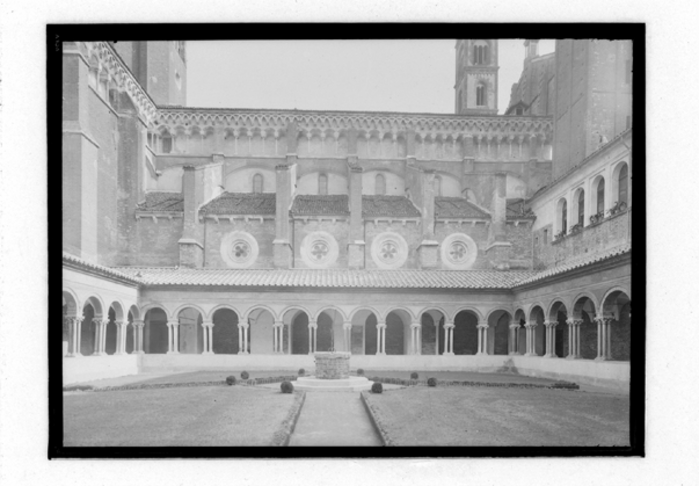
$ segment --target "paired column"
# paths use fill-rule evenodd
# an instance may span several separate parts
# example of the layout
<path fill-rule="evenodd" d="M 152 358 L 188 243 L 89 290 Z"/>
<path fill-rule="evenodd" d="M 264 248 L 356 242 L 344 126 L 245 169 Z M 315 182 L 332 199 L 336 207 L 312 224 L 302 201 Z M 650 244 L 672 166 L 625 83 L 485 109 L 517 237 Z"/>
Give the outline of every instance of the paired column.
<path fill-rule="evenodd" d="M 489 326 L 486 321 L 485 321 L 477 325 L 478 335 L 478 348 L 477 355 L 487 355 L 488 341 L 487 342 L 488 336 L 487 331 Z"/>
<path fill-rule="evenodd" d="M 453 321 L 445 321 L 444 328 L 444 351 L 443 355 L 454 355 L 453 350 L 453 330 L 455 326 Z"/>
<path fill-rule="evenodd" d="M 202 323 L 204 344 L 202 354 L 213 354 L 213 331 L 214 323 L 211 321 L 203 321 Z"/>
<path fill-rule="evenodd" d="M 313 354 L 316 352 L 317 340 L 317 327 L 318 329 L 317 320 L 309 318 L 308 328 L 309 346 L 308 345 L 309 350 L 309 354 Z"/>
<path fill-rule="evenodd" d="M 344 321 L 343 325 L 343 329 L 345 348 L 345 352 L 351 353 L 351 340 L 352 322 L 348 320 L 349 321 Z"/>
<path fill-rule="evenodd" d="M 518 355 L 518 345 L 517 341 L 518 337 L 518 333 L 520 325 L 519 321 L 512 321 L 509 327 L 509 332 L 508 355 Z"/>
<path fill-rule="evenodd" d="M 121 355 L 125 354 L 126 345 L 126 341 L 128 322 L 120 321 L 114 321 L 117 328 L 117 335 L 115 355 Z"/>
<path fill-rule="evenodd" d="M 283 345 L 283 335 L 284 323 L 280 320 L 276 320 L 273 326 L 273 353 L 278 354 L 284 354 Z"/>
<path fill-rule="evenodd" d="M 422 347 L 421 337 L 422 333 L 421 331 L 422 327 L 420 321 L 415 321 L 410 325 L 411 333 L 411 354 L 416 355 L 421 355 Z"/>
<path fill-rule="evenodd" d="M 544 357 L 551 358 L 556 358 L 555 349 L 555 328 L 558 324 L 558 321 L 544 320 L 546 343 L 546 351 Z"/>
<path fill-rule="evenodd" d="M 526 334 L 526 349 L 525 356 L 536 356 L 535 335 L 535 329 L 538 323 L 534 322 L 528 322 L 525 324 Z"/>
<path fill-rule="evenodd" d="M 179 321 L 168 321 L 167 325 L 168 327 L 168 349 L 167 354 L 179 354 Z"/>
<path fill-rule="evenodd" d="M 608 316 L 599 316 L 594 319 L 598 326 L 597 343 L 598 354 L 595 360 L 598 361 L 612 360 L 611 351 L 611 323 L 614 317 Z"/>
<path fill-rule="evenodd" d="M 140 320 L 135 320 L 132 322 L 133 332 L 133 344 L 134 348 L 131 354 L 144 354 L 144 325 L 145 327 L 144 321 Z"/>
<path fill-rule="evenodd" d="M 93 355 L 98 356 L 104 355 L 105 353 L 106 331 L 106 327 L 109 321 L 101 318 L 94 318 L 93 321 L 96 327 L 95 339 Z"/>
<path fill-rule="evenodd" d="M 248 338 L 249 324 L 240 322 L 238 323 L 239 341 L 239 349 L 238 354 L 249 354 L 248 349 Z"/>
<path fill-rule="evenodd" d="M 386 330 L 387 324 L 386 326 L 385 319 L 377 322 L 377 355 L 386 355 L 385 348 Z"/>
<path fill-rule="evenodd" d="M 69 319 L 70 331 L 70 347 L 68 356 L 73 357 L 81 357 L 82 355 L 80 351 L 81 341 L 81 326 L 83 319 L 82 317 L 75 317 Z"/>
<path fill-rule="evenodd" d="M 567 359 L 577 359 L 581 358 L 581 344 L 580 331 L 583 320 L 579 319 L 570 318 L 566 320 L 568 327 L 568 352 Z"/>

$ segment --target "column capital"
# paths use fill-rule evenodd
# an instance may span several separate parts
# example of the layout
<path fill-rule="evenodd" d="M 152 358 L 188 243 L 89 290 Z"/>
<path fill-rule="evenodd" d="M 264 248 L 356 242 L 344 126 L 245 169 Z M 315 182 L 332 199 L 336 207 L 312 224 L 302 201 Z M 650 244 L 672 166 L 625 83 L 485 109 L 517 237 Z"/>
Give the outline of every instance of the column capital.
<path fill-rule="evenodd" d="M 70 319 L 75 323 L 82 323 L 82 322 L 84 319 L 84 317 L 79 317 L 75 316 L 77 317 L 72 317 L 68 318 Z"/>
<path fill-rule="evenodd" d="M 284 324 L 283 320 L 275 320 L 273 326 L 274 327 L 283 327 L 284 325 Z"/>
<path fill-rule="evenodd" d="M 145 322 L 143 320 L 139 319 L 134 319 L 131 324 L 136 327 L 143 327 L 145 326 Z"/>
<path fill-rule="evenodd" d="M 610 315 L 599 315 L 595 316 L 594 321 L 597 323 L 609 324 L 610 322 L 614 320 L 614 317 Z"/>
<path fill-rule="evenodd" d="M 538 324 L 536 321 L 528 321 L 525 323 L 525 327 L 531 329 L 536 328 Z"/>
<path fill-rule="evenodd" d="M 520 327 L 520 323 L 514 321 L 510 323 L 509 328 L 512 329 L 518 329 Z"/>
<path fill-rule="evenodd" d="M 569 318 L 566 320 L 566 324 L 570 326 L 578 326 L 582 324 L 583 323 L 583 319 L 577 318 Z"/>
<path fill-rule="evenodd" d="M 168 320 L 167 323 L 168 326 L 179 326 L 179 321 L 177 320 Z"/>
<path fill-rule="evenodd" d="M 489 326 L 487 322 L 487 320 L 483 320 L 478 323 L 476 327 L 479 328 L 483 329 L 487 329 Z"/>
<path fill-rule="evenodd" d="M 240 322 L 239 321 L 238 326 L 243 329 L 247 329 L 251 326 L 250 325 L 249 323 Z"/>
<path fill-rule="evenodd" d="M 558 323 L 557 321 L 549 320 L 545 320 L 544 322 L 544 326 L 547 327 L 554 327 L 558 325 Z"/>
<path fill-rule="evenodd" d="M 318 327 L 317 321 L 314 319 L 309 319 L 308 326 L 310 328 L 317 329 Z"/>
<path fill-rule="evenodd" d="M 421 322 L 417 321 L 415 321 L 411 323 L 410 327 L 418 329 L 422 327 L 422 326 Z"/>
<path fill-rule="evenodd" d="M 96 317 L 92 319 L 92 323 L 93 322 L 98 325 L 108 323 L 109 321 L 108 319 L 104 319 L 100 317 Z"/>
<path fill-rule="evenodd" d="M 451 328 L 455 327 L 454 321 L 452 320 L 446 320 L 446 318 L 443 327 L 446 328 Z"/>
<path fill-rule="evenodd" d="M 351 329 L 352 327 L 352 321 L 348 320 L 347 320 L 343 322 L 343 328 L 346 329 Z"/>
<path fill-rule="evenodd" d="M 214 324 L 212 320 L 203 320 L 202 322 L 202 326 L 205 327 L 214 327 Z"/>

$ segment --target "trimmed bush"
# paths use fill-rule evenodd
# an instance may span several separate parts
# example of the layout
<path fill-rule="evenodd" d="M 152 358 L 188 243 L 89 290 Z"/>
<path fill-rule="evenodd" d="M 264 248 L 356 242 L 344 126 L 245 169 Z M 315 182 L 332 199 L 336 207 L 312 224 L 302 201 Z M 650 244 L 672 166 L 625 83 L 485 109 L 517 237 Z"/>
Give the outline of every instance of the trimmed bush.
<path fill-rule="evenodd" d="M 235 385 L 236 383 L 236 377 L 231 375 L 231 376 L 226 377 L 226 384 L 230 386 Z"/>
<path fill-rule="evenodd" d="M 298 376 L 304 376 L 305 374 L 305 369 L 301 368 L 298 371 Z"/>
<path fill-rule="evenodd" d="M 429 387 L 436 387 L 437 385 L 437 379 L 433 377 L 429 378 L 428 377 L 427 383 Z"/>
<path fill-rule="evenodd" d="M 410 377 L 412 380 L 416 380 L 420 377 L 419 376 L 417 372 L 412 372 L 410 376 Z"/>
<path fill-rule="evenodd" d="M 373 383 L 371 388 L 371 392 L 379 394 L 382 393 L 383 389 L 382 384 L 380 383 Z"/>
<path fill-rule="evenodd" d="M 293 384 L 289 381 L 283 381 L 281 384 L 281 392 L 284 393 L 292 393 L 294 389 Z"/>
<path fill-rule="evenodd" d="M 246 371 L 241 372 L 241 375 L 240 375 L 243 380 L 247 380 L 249 377 L 249 373 Z"/>
<path fill-rule="evenodd" d="M 257 383 L 256 379 L 252 378 L 250 379 L 248 379 L 247 382 L 248 385 L 255 386 Z"/>
<path fill-rule="evenodd" d="M 358 368 L 356 372 L 357 376 L 364 376 L 364 370 L 362 368 Z"/>

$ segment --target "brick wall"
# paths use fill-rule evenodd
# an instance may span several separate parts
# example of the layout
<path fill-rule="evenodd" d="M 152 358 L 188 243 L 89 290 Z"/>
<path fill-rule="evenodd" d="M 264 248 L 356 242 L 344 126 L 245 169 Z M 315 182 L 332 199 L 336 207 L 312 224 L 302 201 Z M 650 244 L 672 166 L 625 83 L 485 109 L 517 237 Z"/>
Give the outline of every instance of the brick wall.
<path fill-rule="evenodd" d="M 305 237 L 312 232 L 321 231 L 327 232 L 333 236 L 337 242 L 339 251 L 337 261 L 328 268 L 347 268 L 348 264 L 349 221 L 347 220 L 333 222 L 326 220 L 321 221 L 315 220 L 309 220 L 305 222 L 302 220 L 294 220 L 293 225 L 293 237 L 294 267 L 299 268 L 308 268 L 301 255 L 301 249 L 302 243 Z"/>
<path fill-rule="evenodd" d="M 221 219 L 219 223 L 206 219 L 205 224 L 204 248 L 205 256 L 205 267 L 212 268 L 229 268 L 221 256 L 220 250 L 221 240 L 229 233 L 233 231 L 242 231 L 250 233 L 257 241 L 259 252 L 257 259 L 251 268 L 273 268 L 273 242 L 275 238 L 275 220 L 251 220 L 247 222 L 237 219 L 231 223 L 226 219 Z"/>
<path fill-rule="evenodd" d="M 130 255 L 126 264 L 136 266 L 174 266 L 179 265 L 179 249 L 178 240 L 182 237 L 183 223 L 183 218 L 175 218 L 171 220 L 159 218 L 155 224 L 150 218 L 141 218 L 136 223 L 134 229 L 134 236 L 130 241 Z"/>
<path fill-rule="evenodd" d="M 420 224 L 410 223 L 403 225 L 399 222 L 395 223 L 380 222 L 376 224 L 370 221 L 365 221 L 364 225 L 365 237 L 365 260 L 367 269 L 374 269 L 378 268 L 371 255 L 371 248 L 374 238 L 385 232 L 392 232 L 400 234 L 405 240 L 408 246 L 408 256 L 406 261 L 401 268 L 419 268 L 419 258 L 417 253 L 417 249 L 422 240 L 422 232 Z"/>

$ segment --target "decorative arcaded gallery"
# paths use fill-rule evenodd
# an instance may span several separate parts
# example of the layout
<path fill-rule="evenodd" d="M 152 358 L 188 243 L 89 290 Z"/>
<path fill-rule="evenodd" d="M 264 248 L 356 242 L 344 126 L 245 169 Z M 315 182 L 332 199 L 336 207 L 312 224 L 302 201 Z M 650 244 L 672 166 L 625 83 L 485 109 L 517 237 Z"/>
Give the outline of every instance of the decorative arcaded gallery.
<path fill-rule="evenodd" d="M 248 368 L 270 370 L 312 368 L 314 351 L 351 351 L 352 366 L 370 369 L 505 370 L 621 388 L 628 387 L 631 321 L 631 43 L 626 41 L 558 40 L 555 53 L 539 56 L 536 39 L 525 41 L 527 55 L 520 81 L 514 86 L 506 115 L 497 115 L 498 40 L 457 40 L 455 114 L 433 114 L 189 108 L 185 105 L 186 62 L 184 42 L 65 43 L 64 47 L 63 217 L 64 383 L 156 370 Z M 587 56 L 584 90 L 571 76 L 575 56 Z M 573 95 L 590 102 L 571 104 Z"/>

